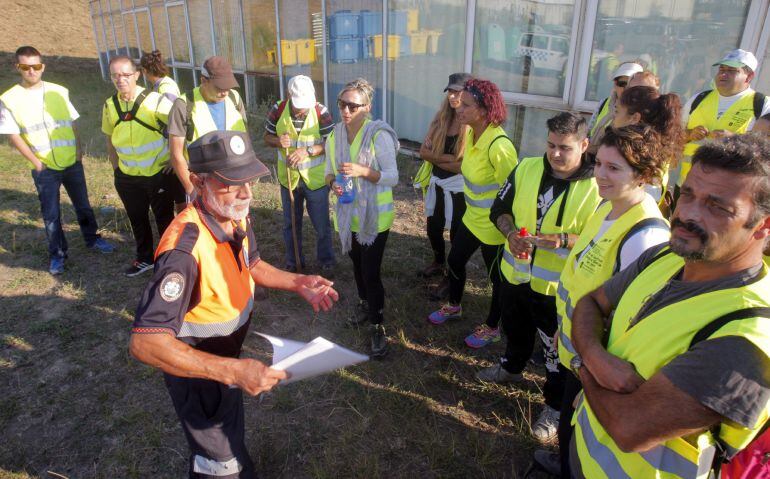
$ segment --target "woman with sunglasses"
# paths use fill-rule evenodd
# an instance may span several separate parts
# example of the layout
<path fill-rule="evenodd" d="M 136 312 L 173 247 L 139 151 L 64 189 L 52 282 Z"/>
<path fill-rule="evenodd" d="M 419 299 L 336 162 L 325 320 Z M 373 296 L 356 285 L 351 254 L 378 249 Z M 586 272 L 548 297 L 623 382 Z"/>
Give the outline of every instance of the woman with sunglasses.
<path fill-rule="evenodd" d="M 354 275 L 359 299 L 355 313 L 346 321 L 351 325 L 371 324 L 371 357 L 383 357 L 387 352 L 387 341 L 383 324 L 384 298 L 385 294 L 381 276 L 381 266 L 388 234 L 394 220 L 394 209 L 392 189 L 398 182 L 396 155 L 399 145 L 395 131 L 385 121 L 371 120 L 370 113 L 374 90 L 366 80 L 360 78 L 346 84 L 337 97 L 341 120 L 326 140 L 326 182 L 335 195 L 333 210 L 334 225 L 339 234 L 342 253 L 348 253 L 353 263 Z M 337 183 L 339 173 L 343 184 Z"/>
<path fill-rule="evenodd" d="M 448 289 L 448 279 L 445 273 L 445 253 L 444 228 L 450 228 L 450 242 L 455 234 L 465 211 L 465 202 L 463 194 L 463 178 L 460 173 L 466 133 L 469 126 L 460 124 L 456 110 L 460 104 L 460 96 L 466 81 L 472 78 L 469 73 L 455 73 L 449 76 L 448 84 L 444 90 L 446 95 L 439 110 L 431 123 L 426 137 L 420 149 L 420 154 L 423 164 L 416 176 L 416 183 L 425 184 L 425 213 L 427 217 L 427 234 L 433 253 L 433 262 L 420 272 L 424 278 L 440 275 L 444 277 L 432 295 L 437 299 L 445 299 Z"/>
<path fill-rule="evenodd" d="M 466 82 L 460 97 L 460 105 L 456 108 L 460 123 L 469 127 L 465 141 L 465 151 L 461 169 L 464 179 L 464 191 L 466 210 L 453 240 L 448 259 L 448 271 L 450 287 L 449 302 L 428 316 L 429 323 L 439 325 L 462 316 L 461 302 L 466 278 L 466 264 L 475 251 L 480 248 L 492 286 L 491 303 L 485 324 L 481 325 L 464 340 L 469 347 L 478 348 L 500 339 L 499 325 L 500 317 L 499 289 L 501 278 L 499 263 L 502 247 L 505 239 L 489 218 L 491 206 L 498 191 L 518 162 L 516 150 L 502 127 L 507 117 L 507 110 L 501 93 L 495 84 L 487 80 L 473 79 Z"/>
<path fill-rule="evenodd" d="M 587 153 L 593 156 L 597 151 L 603 135 L 607 126 L 611 125 L 615 109 L 615 104 L 623 93 L 626 88 L 631 77 L 635 74 L 643 71 L 642 66 L 637 63 L 631 62 L 626 62 L 620 64 L 613 74 L 613 84 L 610 96 L 605 98 L 599 105 L 597 109 L 594 113 L 589 123 L 589 145 Z"/>

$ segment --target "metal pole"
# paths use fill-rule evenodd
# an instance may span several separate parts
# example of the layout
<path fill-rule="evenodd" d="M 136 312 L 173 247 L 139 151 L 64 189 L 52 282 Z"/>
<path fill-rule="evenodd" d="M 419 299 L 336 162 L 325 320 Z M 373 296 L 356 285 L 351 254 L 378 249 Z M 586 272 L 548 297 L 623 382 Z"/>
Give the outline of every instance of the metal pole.
<path fill-rule="evenodd" d="M 275 13 L 276 19 L 276 36 L 277 42 L 276 53 L 276 57 L 278 64 L 279 86 L 279 92 L 281 100 L 285 99 L 284 98 L 283 72 L 282 57 L 282 48 L 280 32 L 280 24 L 279 7 L 278 0 L 274 0 Z"/>
<path fill-rule="evenodd" d="M 472 72 L 473 52 L 474 44 L 475 22 L 476 0 L 468 0 L 466 15 L 466 27 L 465 48 L 464 71 L 469 73 Z"/>
<path fill-rule="evenodd" d="M 164 5 L 163 9 L 166 22 L 167 30 L 168 41 L 170 53 L 171 63 L 173 67 L 173 73 L 174 79 L 178 84 L 178 75 L 176 66 L 176 60 L 174 50 L 169 17 L 168 12 L 168 6 Z"/>
<path fill-rule="evenodd" d="M 328 88 L 328 80 L 329 82 L 328 74 L 327 51 L 327 33 L 326 10 L 326 0 L 321 0 L 322 28 L 322 52 L 323 82 L 324 104 L 331 109 Z"/>
<path fill-rule="evenodd" d="M 135 31 L 138 53 L 137 61 L 141 58 L 142 52 L 143 51 L 142 46 L 138 25 L 137 14 L 134 2 L 134 0 L 131 0 L 133 20 Z"/>
<path fill-rule="evenodd" d="M 155 37 L 153 20 L 152 17 L 152 13 L 149 6 L 146 8 L 148 21 L 150 31 L 150 35 L 152 50 L 156 50 L 158 49 L 156 45 Z"/>
<path fill-rule="evenodd" d="M 103 59 L 101 50 L 99 46 L 99 42 L 97 30 L 96 25 L 96 21 L 94 17 L 93 8 L 93 2 L 89 1 L 89 11 L 91 19 L 92 26 L 94 34 L 94 37 L 97 53 L 99 59 L 100 69 L 103 78 L 106 82 L 107 76 L 106 71 Z"/>
<path fill-rule="evenodd" d="M 209 4 L 210 33 L 211 35 L 212 47 L 213 55 L 217 55 L 216 36 L 215 31 L 214 16 L 213 9 L 212 0 L 209 0 L 208 4 Z"/>
<path fill-rule="evenodd" d="M 388 0 L 383 0 L 382 15 L 382 29 L 383 33 L 382 38 L 382 53 L 383 57 L 382 72 L 382 113 L 381 118 L 383 121 L 387 121 L 387 77 L 389 64 L 388 57 L 388 29 L 387 31 L 388 23 Z"/>
<path fill-rule="evenodd" d="M 246 102 L 247 106 L 251 104 L 251 92 L 250 92 L 248 76 L 245 72 L 248 70 L 248 65 L 247 48 L 244 19 L 243 0 L 238 0 L 238 5 L 240 13 L 241 34 L 242 50 L 242 58 L 244 70 L 244 83 Z"/>
<path fill-rule="evenodd" d="M 191 33 L 191 29 L 188 9 L 187 2 L 182 3 L 187 29 L 187 39 L 190 58 L 190 63 L 192 66 L 192 70 L 194 87 L 198 87 L 198 82 L 195 73 L 195 60 L 194 51 L 192 46 Z"/>

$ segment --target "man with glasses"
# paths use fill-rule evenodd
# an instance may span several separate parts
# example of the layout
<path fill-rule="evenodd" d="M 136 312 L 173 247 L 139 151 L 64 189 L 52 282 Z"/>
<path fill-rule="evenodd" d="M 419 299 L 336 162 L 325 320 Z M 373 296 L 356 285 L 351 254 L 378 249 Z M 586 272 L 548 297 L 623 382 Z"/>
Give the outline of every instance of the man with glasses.
<path fill-rule="evenodd" d="M 114 170 L 114 184 L 128 216 L 136 243 L 136 258 L 125 271 L 126 276 L 133 277 L 153 269 L 153 234 L 148 212 L 152 209 L 159 235 L 163 233 L 174 217 L 173 195 L 169 188 L 165 173 L 168 169 L 169 161 L 168 141 L 163 134 L 172 104 L 168 99 L 158 93 L 149 91 L 136 84 L 140 74 L 131 58 L 117 55 L 110 60 L 109 69 L 117 93 L 105 101 L 102 118 L 102 131 L 107 137 L 108 156 Z"/>
<path fill-rule="evenodd" d="M 691 97 L 682 109 L 682 121 L 686 128 L 688 142 L 685 146 L 676 183 L 675 198 L 690 169 L 692 155 L 705 140 L 722 138 L 751 131 L 756 120 L 770 112 L 770 102 L 764 94 L 754 91 L 750 85 L 759 64 L 753 53 L 740 49 L 734 49 L 713 65 L 718 67 L 714 80 L 715 89 L 705 90 Z"/>
<path fill-rule="evenodd" d="M 283 236 L 286 249 L 285 260 L 286 270 L 291 271 L 305 268 L 302 246 L 302 229 L 303 203 L 307 202 L 307 211 L 316 233 L 316 254 L 322 273 L 327 276 L 333 271 L 335 262 L 329 217 L 329 188 L 325 183 L 325 139 L 334 128 L 334 122 L 327 108 L 316 101 L 314 85 L 309 76 L 297 75 L 288 81 L 289 99 L 277 102 L 268 113 L 265 123 L 264 143 L 276 149 L 278 179 L 281 186 L 281 196 L 284 219 Z M 292 232 L 292 213 L 295 218 L 296 232 Z M 297 252 L 294 251 L 294 234 L 296 234 Z M 301 264 L 295 264 L 298 256 Z"/>
<path fill-rule="evenodd" d="M 319 276 L 299 275 L 276 269 L 261 259 L 248 216 L 252 182 L 269 171 L 257 158 L 245 133 L 216 131 L 205 135 L 189 146 L 191 178 L 197 195 L 193 203 L 176 217 L 163 236 L 157 251 L 154 276 L 144 291 L 137 310 L 130 340 L 130 353 L 139 360 L 163 371 L 166 385 L 186 436 L 190 450 L 189 478 L 256 478 L 256 473 L 245 442 L 243 392 L 255 396 L 272 388 L 287 376 L 286 372 L 273 369 L 254 359 L 239 357 L 249 327 L 255 285 L 296 292 L 316 310 L 329 310 L 338 297 L 330 282 Z"/>
<path fill-rule="evenodd" d="M 613 84 L 611 94 L 600 103 L 597 109 L 594 113 L 588 125 L 589 131 L 589 146 L 587 152 L 590 155 L 595 155 L 598 149 L 607 126 L 611 125 L 613 119 L 615 108 L 615 104 L 623 93 L 627 86 L 632 76 L 643 71 L 642 65 L 632 62 L 626 62 L 619 65 L 613 74 Z"/>
<path fill-rule="evenodd" d="M 184 188 L 189 200 L 192 199 L 194 188 L 189 176 L 185 147 L 208 132 L 215 131 L 246 131 L 247 119 L 246 111 L 240 96 L 235 89 L 238 85 L 229 62 L 221 56 L 212 56 L 205 61 L 201 69 L 201 85 L 185 93 L 175 101 L 169 117 L 168 130 L 172 163 L 178 177 Z"/>
<path fill-rule="evenodd" d="M 40 203 L 48 243 L 49 259 L 49 272 L 53 275 L 63 274 L 68 247 L 61 223 L 60 198 L 60 188 L 63 184 L 74 206 L 79 226 L 87 247 L 109 254 L 115 249 L 112 245 L 100 237 L 96 220 L 88 198 L 86 182 L 82 162 L 82 151 L 74 121 L 80 116 L 70 101 L 68 90 L 60 85 L 42 81 L 45 66 L 38 50 L 31 46 L 21 46 L 15 53 L 16 69 L 20 76 L 20 83 L 10 88 L 0 96 L 0 134 L 8 135 L 11 143 L 32 166 L 32 175 Z"/>

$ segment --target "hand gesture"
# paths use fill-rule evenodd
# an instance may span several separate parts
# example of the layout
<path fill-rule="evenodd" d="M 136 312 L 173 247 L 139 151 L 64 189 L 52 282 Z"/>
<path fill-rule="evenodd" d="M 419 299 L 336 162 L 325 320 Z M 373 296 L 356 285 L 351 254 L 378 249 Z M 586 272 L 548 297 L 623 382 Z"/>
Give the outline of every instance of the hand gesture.
<path fill-rule="evenodd" d="M 314 312 L 325 311 L 329 311 L 333 305 L 339 298 L 337 291 L 332 288 L 332 282 L 318 275 L 299 275 L 295 281 L 296 286 L 295 291 L 313 307 Z"/>
<path fill-rule="evenodd" d="M 283 148 L 289 148 L 292 146 L 291 143 L 291 139 L 289 134 L 288 133 L 284 133 L 279 137 L 280 145 Z"/>
<path fill-rule="evenodd" d="M 532 244 L 534 237 L 528 235 L 523 237 L 518 236 L 518 232 L 514 230 L 508 236 L 508 241 L 509 247 L 513 255 L 517 256 L 521 255 L 525 253 L 530 254 L 533 248 Z"/>
<path fill-rule="evenodd" d="M 699 141 L 705 138 L 709 133 L 708 129 L 701 125 L 699 125 L 692 129 L 689 134 L 690 141 Z"/>
<path fill-rule="evenodd" d="M 709 138 L 716 139 L 725 138 L 736 135 L 735 134 L 735 133 L 728 130 L 714 130 L 709 133 Z"/>
<path fill-rule="evenodd" d="M 533 245 L 539 248 L 551 249 L 555 249 L 561 247 L 561 240 L 560 235 L 556 234 L 536 234 L 538 235 L 529 238 Z"/>
<path fill-rule="evenodd" d="M 296 149 L 288 156 L 287 160 L 288 166 L 295 169 L 298 164 L 306 159 L 308 155 L 306 149 Z"/>
<path fill-rule="evenodd" d="M 599 384 L 606 389 L 621 393 L 630 393 L 636 390 L 645 381 L 636 371 L 632 364 L 624 360 L 605 351 L 601 356 L 599 360 L 592 361 L 589 370 Z"/>
<path fill-rule="evenodd" d="M 343 194 L 343 188 L 336 181 L 332 181 L 331 186 L 331 190 L 335 195 L 339 197 Z"/>
<path fill-rule="evenodd" d="M 367 176 L 369 172 L 369 168 L 363 165 L 356 163 L 342 163 L 340 166 L 339 171 L 342 175 L 353 177 L 358 177 Z"/>
<path fill-rule="evenodd" d="M 235 379 L 234 384 L 250 395 L 255 396 L 263 392 L 268 391 L 277 385 L 280 380 L 289 378 L 288 373 L 270 368 L 263 363 L 257 360 L 245 358 L 235 360 L 234 367 L 234 371 Z"/>

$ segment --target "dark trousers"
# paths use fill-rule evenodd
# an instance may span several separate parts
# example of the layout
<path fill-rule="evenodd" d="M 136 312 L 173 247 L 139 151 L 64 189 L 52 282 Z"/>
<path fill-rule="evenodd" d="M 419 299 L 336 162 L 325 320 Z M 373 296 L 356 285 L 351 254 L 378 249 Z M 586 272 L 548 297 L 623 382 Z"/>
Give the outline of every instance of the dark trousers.
<path fill-rule="evenodd" d="M 574 399 L 582 389 L 582 385 L 578 378 L 570 371 L 561 366 L 560 371 L 563 382 L 563 392 L 558 429 L 558 440 L 561 463 L 561 474 L 563 478 L 571 478 L 570 463 L 570 444 L 573 433 L 573 428 L 571 424 L 571 420 L 575 410 L 573 406 Z"/>
<path fill-rule="evenodd" d="M 244 410 L 242 391 L 212 380 L 184 378 L 164 374 L 165 382 L 189 445 L 190 453 L 189 479 L 256 479 L 256 473 L 245 443 Z"/>
<path fill-rule="evenodd" d="M 332 266 L 336 263 L 332 243 L 332 230 L 329 218 L 329 189 L 327 185 L 315 190 L 310 190 L 300 178 L 297 188 L 293 190 L 294 202 L 294 212 L 297 231 L 297 241 L 301 266 L 305 269 L 305 261 L 302 244 L 303 205 L 306 205 L 309 218 L 316 232 L 316 259 L 323 266 Z M 292 233 L 291 202 L 288 188 L 280 186 L 284 220 L 283 233 L 284 244 L 286 249 L 285 258 L 285 264 L 290 270 L 297 267 Z"/>
<path fill-rule="evenodd" d="M 60 200 L 60 189 L 63 185 L 74 207 L 79 226 L 87 246 L 92 246 L 100 236 L 97 232 L 98 226 L 89 201 L 83 167 L 81 162 L 77 162 L 63 170 L 45 169 L 39 173 L 32 169 L 32 176 L 38 195 L 48 243 L 49 257 L 64 258 L 69 248 L 62 228 Z"/>
<path fill-rule="evenodd" d="M 353 233 L 351 252 L 348 253 L 353 263 L 355 280 L 359 299 L 368 301 L 369 319 L 372 324 L 380 324 L 383 320 L 383 315 L 385 292 L 381 277 L 381 267 L 389 229 L 378 234 L 374 242 L 367 246 L 358 243 L 357 234 Z"/>
<path fill-rule="evenodd" d="M 546 361 L 546 381 L 543 392 L 546 405 L 556 410 L 560 410 L 563 393 L 563 382 L 559 372 L 558 352 L 554 346 L 553 337 L 557 329 L 556 309 L 555 298 L 532 291 L 528 283 L 515 285 L 503 280 L 500 293 L 502 317 L 502 326 L 507 338 L 505 355 L 501 359 L 501 365 L 510 373 L 520 373 L 524 369 L 533 352 L 536 334 L 540 335 Z"/>
<path fill-rule="evenodd" d="M 492 283 L 492 295 L 490 307 L 486 322 L 489 327 L 496 328 L 499 324 L 501 315 L 500 304 L 500 286 L 503 281 L 500 270 L 500 261 L 502 254 L 502 245 L 488 245 L 483 243 L 461 222 L 452 241 L 451 248 L 447 261 L 450 290 L 449 299 L 451 304 L 461 304 L 466 278 L 466 264 L 477 249 L 481 248 L 481 253 L 487 269 L 488 276 Z"/>
<path fill-rule="evenodd" d="M 154 246 L 152 229 L 149 216 L 150 208 L 153 213 L 158 231 L 161 236 L 174 217 L 174 205 L 172 192 L 168 188 L 168 182 L 163 172 L 149 177 L 143 176 L 130 176 L 117 169 L 115 173 L 114 185 L 120 198 L 123 203 L 130 222 L 136 244 L 136 260 L 150 264 L 154 263 Z"/>
<path fill-rule="evenodd" d="M 444 239 L 445 219 L 445 201 L 444 191 L 440 186 L 435 186 L 436 192 L 436 200 L 433 214 L 427 218 L 427 234 L 434 256 L 434 262 L 438 264 L 444 264 L 445 260 L 445 243 Z M 452 203 L 452 215 L 450 227 L 450 241 L 453 241 L 457 230 L 461 223 L 466 208 L 466 204 L 464 198 L 464 193 L 451 193 Z"/>

